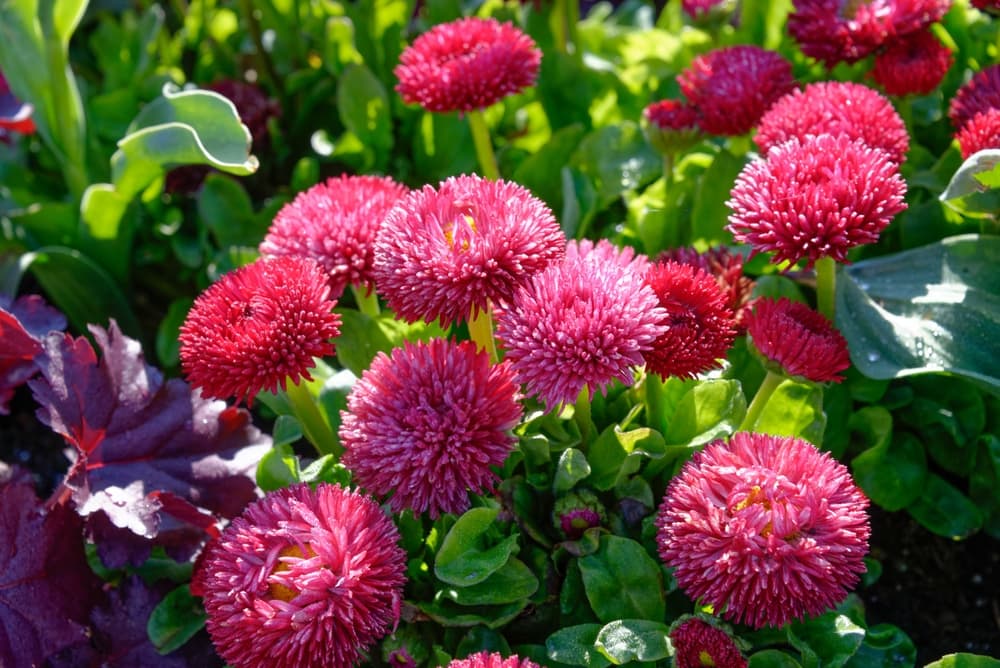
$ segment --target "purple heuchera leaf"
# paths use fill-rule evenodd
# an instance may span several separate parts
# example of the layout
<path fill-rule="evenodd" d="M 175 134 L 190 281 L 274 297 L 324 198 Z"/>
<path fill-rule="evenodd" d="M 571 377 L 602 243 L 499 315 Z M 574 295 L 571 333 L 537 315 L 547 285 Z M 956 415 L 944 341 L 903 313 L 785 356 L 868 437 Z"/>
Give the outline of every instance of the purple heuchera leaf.
<path fill-rule="evenodd" d="M 0 296 L 0 341 L 4 341 L 0 352 L 0 415 L 9 414 L 9 403 L 16 388 L 25 382 L 37 372 L 37 367 L 34 361 L 36 354 L 41 351 L 41 339 L 51 331 L 60 331 L 66 328 L 66 319 L 60 312 L 47 305 L 42 298 L 36 295 L 23 296 L 12 303 L 8 299 Z"/>
<path fill-rule="evenodd" d="M 189 520 L 205 510 L 231 519 L 258 495 L 253 478 L 257 462 L 270 447 L 271 440 L 252 425 L 248 411 L 206 399 L 180 379 L 164 380 L 160 372 L 145 363 L 139 342 L 127 338 L 112 321 L 109 331 L 92 325 L 90 330 L 103 354 L 100 360 L 86 339 L 50 334 L 43 342 L 43 351 L 36 359 L 42 375 L 28 383 L 40 405 L 38 418 L 66 439 L 77 452 L 66 481 L 80 514 L 88 518 L 88 529 L 99 544 L 101 558 L 110 566 L 141 562 L 154 543 L 166 546 L 177 559 L 190 556 L 205 536 L 205 522 Z"/>
<path fill-rule="evenodd" d="M 37 499 L 32 485 L 24 475 L 13 475 L 0 488 L 0 666 L 33 666 L 58 651 L 86 640 L 85 624 L 99 590 L 97 580 L 87 564 L 83 547 L 81 520 L 73 510 L 63 503 L 47 511 Z"/>

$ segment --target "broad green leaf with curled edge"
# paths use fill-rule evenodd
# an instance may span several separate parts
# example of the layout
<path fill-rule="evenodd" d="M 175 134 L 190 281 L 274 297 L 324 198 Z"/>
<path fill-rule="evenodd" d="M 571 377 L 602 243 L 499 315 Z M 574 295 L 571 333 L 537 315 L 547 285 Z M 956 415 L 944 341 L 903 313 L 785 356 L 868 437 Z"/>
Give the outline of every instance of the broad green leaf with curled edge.
<path fill-rule="evenodd" d="M 982 527 L 983 517 L 978 507 L 963 493 L 935 473 L 928 473 L 923 493 L 905 509 L 924 527 L 936 534 L 957 540 L 970 536 Z"/>
<path fill-rule="evenodd" d="M 458 586 L 470 586 L 486 580 L 489 576 L 499 570 L 517 550 L 517 534 L 509 536 L 492 545 L 488 545 L 488 535 L 496 525 L 498 509 L 481 507 L 468 510 L 459 518 L 445 537 L 435 559 L 434 573 L 441 581 Z"/>
<path fill-rule="evenodd" d="M 546 640 L 546 648 L 549 658 L 560 663 L 575 666 L 582 666 L 590 668 L 604 668 L 612 664 L 606 657 L 597 651 L 595 644 L 597 637 L 603 626 L 596 624 L 584 624 L 562 628 L 549 636 Z"/>
<path fill-rule="evenodd" d="M 853 363 L 867 377 L 884 379 L 931 372 L 950 372 L 970 379 L 984 389 L 1000 395 L 1000 271 L 1000 235 L 959 235 L 930 245 L 896 254 L 859 262 L 840 271 L 837 288 L 836 323 L 848 342 Z"/>
<path fill-rule="evenodd" d="M 993 215 L 1000 211 L 1000 160 L 1000 149 L 986 149 L 969 156 L 958 169 L 939 198 L 949 206 L 966 215 Z"/>
<path fill-rule="evenodd" d="M 587 597 L 598 618 L 605 622 L 623 619 L 638 619 L 659 620 L 664 618 L 665 607 L 660 566 L 638 542 L 621 536 L 603 535 L 597 551 L 578 560 Z"/>
<path fill-rule="evenodd" d="M 439 595 L 460 605 L 468 606 L 510 604 L 529 597 L 537 591 L 539 584 L 538 579 L 527 565 L 516 557 L 510 557 L 502 567 L 480 583 L 466 587 L 447 587 L 442 589 Z"/>
<path fill-rule="evenodd" d="M 147 622 L 147 632 L 153 645 L 161 655 L 169 654 L 182 646 L 196 634 L 205 624 L 207 617 L 199 598 L 192 595 L 188 583 L 171 591 L 153 610 Z"/>
<path fill-rule="evenodd" d="M 592 470 L 587 482 L 595 488 L 604 491 L 608 490 L 638 470 L 644 457 L 655 459 L 662 457 L 665 451 L 664 439 L 660 433 L 647 427 L 642 427 L 626 431 L 622 430 L 618 424 L 604 430 L 590 447 L 587 459 Z"/>
<path fill-rule="evenodd" d="M 940 659 L 928 664 L 923 668 L 1000 668 L 1000 660 L 985 656 L 968 653 L 952 653 L 944 656 Z"/>
<path fill-rule="evenodd" d="M 830 611 L 818 617 L 807 619 L 801 622 L 793 622 L 787 627 L 788 643 L 801 652 L 804 665 L 822 666 L 824 668 L 841 668 L 851 658 L 861 645 L 865 636 L 865 629 L 854 623 L 848 616 L 834 611 Z"/>
<path fill-rule="evenodd" d="M 584 137 L 571 157 L 570 166 L 578 168 L 595 182 L 601 206 L 606 206 L 624 192 L 635 189 L 654 180 L 662 171 L 662 160 L 648 144 L 638 124 L 632 121 L 625 121 L 620 124 L 606 126 L 596 130 Z"/>
<path fill-rule="evenodd" d="M 591 472 L 591 468 L 583 452 L 575 448 L 567 448 L 560 456 L 553 481 L 553 490 L 554 494 L 560 494 L 569 490 L 578 482 L 586 478 Z"/>
<path fill-rule="evenodd" d="M 769 399 L 762 412 L 750 430 L 780 436 L 790 436 L 803 439 L 821 446 L 827 420 L 823 407 L 823 389 L 814 383 L 804 383 L 786 379 L 775 390 Z"/>
<path fill-rule="evenodd" d="M 891 668 L 907 665 L 915 665 L 916 659 L 916 648 L 912 640 L 899 628 L 890 624 L 879 624 L 867 629 L 864 641 L 847 663 L 844 668 Z"/>
<path fill-rule="evenodd" d="M 436 600 L 418 604 L 419 609 L 434 621 L 445 627 L 474 627 L 478 625 L 483 625 L 491 629 L 495 629 L 505 625 L 518 616 L 529 603 L 529 599 L 522 599 L 510 604 L 491 606 L 460 606 L 446 599 L 436 599 Z"/>
<path fill-rule="evenodd" d="M 748 668 L 801 668 L 801 664 L 787 654 L 781 651 L 773 649 L 768 649 L 753 654 L 749 657 L 748 664 Z"/>
<path fill-rule="evenodd" d="M 652 662 L 666 659 L 673 654 L 672 647 L 668 639 L 669 629 L 665 624 L 656 621 L 627 619 L 614 621 L 604 626 L 599 632 L 594 646 L 615 665 L 621 665 L 633 661 Z"/>
<path fill-rule="evenodd" d="M 893 435 L 891 431 L 891 417 L 883 407 L 867 407 L 856 413 L 857 419 L 852 419 L 852 425 L 860 422 L 889 420 L 887 433 L 873 446 L 863 451 L 851 461 L 851 470 L 857 484 L 875 504 L 889 511 L 901 510 L 915 501 L 923 491 L 927 474 L 927 465 L 924 447 L 911 433 L 903 432 Z"/>

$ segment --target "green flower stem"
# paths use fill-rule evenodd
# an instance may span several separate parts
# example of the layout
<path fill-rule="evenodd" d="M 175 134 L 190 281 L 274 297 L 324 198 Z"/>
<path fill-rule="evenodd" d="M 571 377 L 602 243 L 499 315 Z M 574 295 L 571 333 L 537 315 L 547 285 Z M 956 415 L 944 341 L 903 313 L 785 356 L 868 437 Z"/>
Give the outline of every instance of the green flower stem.
<path fill-rule="evenodd" d="M 667 152 L 662 154 L 663 173 L 668 190 L 673 183 L 674 178 L 674 163 L 675 161 L 673 152 Z"/>
<path fill-rule="evenodd" d="M 566 0 L 565 19 L 568 39 L 567 50 L 571 43 L 577 60 L 582 62 L 582 50 L 580 46 L 578 27 L 580 19 L 580 15 L 579 0 Z"/>
<path fill-rule="evenodd" d="M 307 439 L 314 445 L 320 455 L 331 454 L 339 458 L 343 451 L 339 441 L 317 406 L 317 400 L 308 389 L 306 381 L 301 380 L 296 384 L 289 382 L 283 392 L 292 408 L 293 415 L 299 422 Z"/>
<path fill-rule="evenodd" d="M 362 313 L 372 317 L 377 317 L 380 313 L 380 307 L 377 294 L 371 285 L 360 287 L 352 284 L 351 288 L 358 310 Z"/>
<path fill-rule="evenodd" d="M 645 391 L 646 415 L 649 425 L 661 433 L 666 433 L 667 426 L 664 403 L 665 381 L 657 374 L 651 372 L 647 369 L 644 384 Z"/>
<path fill-rule="evenodd" d="M 488 127 L 482 110 L 472 110 L 467 113 L 474 142 L 477 158 L 484 177 L 491 180 L 497 180 L 500 176 L 498 164 L 493 149 Z"/>
<path fill-rule="evenodd" d="M 580 430 L 582 443 L 585 445 L 590 442 L 593 430 L 593 426 L 590 395 L 589 387 L 586 383 L 582 388 L 574 404 L 574 418 Z"/>
<path fill-rule="evenodd" d="M 815 263 L 816 278 L 817 310 L 832 322 L 834 321 L 835 305 L 836 273 L 836 261 L 830 257 L 823 257 Z"/>
<path fill-rule="evenodd" d="M 473 307 L 473 312 L 470 316 L 468 323 L 468 327 L 471 339 L 476 345 L 478 350 L 486 350 L 490 357 L 491 363 L 496 364 L 498 361 L 498 356 L 495 341 L 492 316 L 492 308 L 489 306 L 484 310 Z"/>
<path fill-rule="evenodd" d="M 564 54 L 568 52 L 568 16 L 567 5 L 573 0 L 554 0 L 552 14 L 552 25 L 553 35 L 557 51 Z"/>
<path fill-rule="evenodd" d="M 786 378 L 769 370 L 766 376 L 749 406 L 745 417 L 740 427 L 740 431 L 748 431 L 753 429 L 768 401 L 776 389 Z"/>

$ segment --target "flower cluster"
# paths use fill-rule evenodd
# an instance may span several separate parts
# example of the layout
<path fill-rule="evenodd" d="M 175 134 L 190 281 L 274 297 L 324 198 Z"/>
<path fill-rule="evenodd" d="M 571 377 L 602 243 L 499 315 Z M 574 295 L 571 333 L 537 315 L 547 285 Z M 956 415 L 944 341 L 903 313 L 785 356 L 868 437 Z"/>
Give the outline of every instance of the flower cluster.
<path fill-rule="evenodd" d="M 950 103 L 948 116 L 956 130 L 956 136 L 960 145 L 963 158 L 967 158 L 977 151 L 992 148 L 1000 148 L 1000 121 L 996 112 L 1000 107 L 1000 64 L 995 64 L 980 71 L 957 91 Z"/>

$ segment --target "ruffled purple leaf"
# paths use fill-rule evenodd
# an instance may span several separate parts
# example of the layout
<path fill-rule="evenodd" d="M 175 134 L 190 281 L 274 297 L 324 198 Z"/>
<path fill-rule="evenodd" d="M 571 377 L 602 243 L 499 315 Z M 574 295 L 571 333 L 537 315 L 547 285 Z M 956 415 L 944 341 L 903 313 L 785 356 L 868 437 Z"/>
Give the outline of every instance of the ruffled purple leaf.
<path fill-rule="evenodd" d="M 66 326 L 66 318 L 60 312 L 46 304 L 42 298 L 36 295 L 29 295 L 12 302 L 0 295 L 0 341 L 4 341 L 0 353 L 0 415 L 9 414 L 9 404 L 15 389 L 35 375 L 38 369 L 34 361 L 35 356 L 41 351 L 41 341 L 50 331 L 63 331 Z"/>

